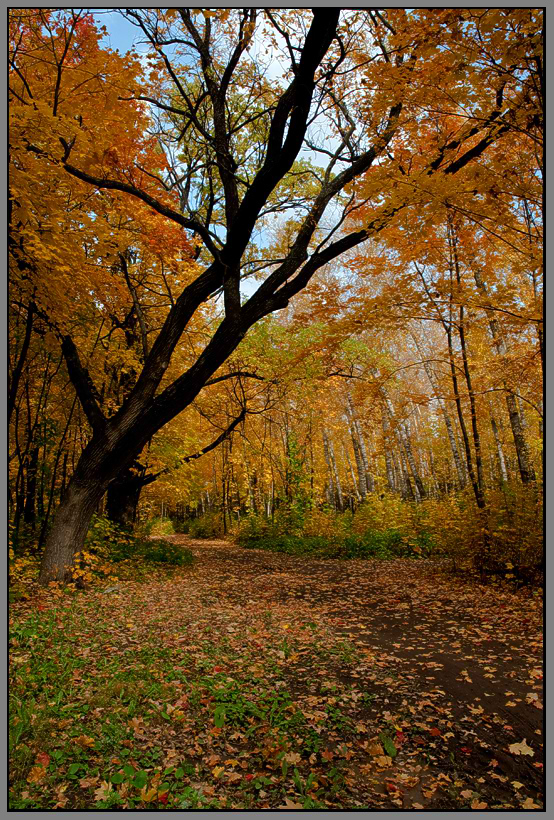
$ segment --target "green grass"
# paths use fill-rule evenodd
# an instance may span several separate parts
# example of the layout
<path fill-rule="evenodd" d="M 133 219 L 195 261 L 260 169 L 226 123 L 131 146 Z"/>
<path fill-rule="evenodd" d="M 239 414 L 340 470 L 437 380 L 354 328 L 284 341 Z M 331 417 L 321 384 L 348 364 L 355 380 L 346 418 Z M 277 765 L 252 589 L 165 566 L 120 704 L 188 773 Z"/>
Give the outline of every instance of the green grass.
<path fill-rule="evenodd" d="M 196 809 L 253 808 L 266 798 L 280 806 L 291 792 L 305 808 L 323 807 L 323 790 L 313 788 L 309 770 L 327 745 L 327 735 L 347 737 L 354 729 L 346 690 L 340 683 L 331 693 L 336 701 L 323 709 L 317 728 L 287 684 L 289 676 L 298 684 L 298 675 L 274 657 L 290 661 L 301 646 L 293 636 L 283 637 L 282 625 L 269 620 L 267 654 L 230 643 L 226 636 L 205 628 L 204 638 L 191 649 L 185 644 L 161 645 L 155 628 L 143 629 L 139 617 L 132 644 L 125 643 L 127 621 L 134 614 L 107 604 L 99 613 L 97 604 L 83 592 L 61 595 L 58 604 L 48 611 L 28 611 L 13 619 L 10 636 L 13 663 L 10 685 L 10 809 L 51 810 L 55 808 L 115 810 L 139 808 Z M 330 663 L 343 669 L 358 662 L 350 647 L 343 640 L 317 660 L 318 676 Z M 222 760 L 235 757 L 236 785 L 217 788 L 218 773 L 214 763 L 205 763 L 215 749 Z M 36 784 L 33 780 L 38 755 L 47 754 L 48 763 Z M 308 633 L 313 656 L 322 639 L 316 626 Z M 216 794 L 203 793 L 196 783 L 216 783 Z M 339 775 L 331 779 L 334 800 L 340 792 Z M 178 757 L 168 764 L 167 748 L 178 747 Z M 292 750 L 300 757 L 290 766 L 284 756 Z M 153 788 L 157 798 L 144 802 Z M 186 705 L 173 707 L 181 698 Z M 223 751 L 231 743 L 235 751 Z M 310 678 L 303 684 L 308 692 Z"/>

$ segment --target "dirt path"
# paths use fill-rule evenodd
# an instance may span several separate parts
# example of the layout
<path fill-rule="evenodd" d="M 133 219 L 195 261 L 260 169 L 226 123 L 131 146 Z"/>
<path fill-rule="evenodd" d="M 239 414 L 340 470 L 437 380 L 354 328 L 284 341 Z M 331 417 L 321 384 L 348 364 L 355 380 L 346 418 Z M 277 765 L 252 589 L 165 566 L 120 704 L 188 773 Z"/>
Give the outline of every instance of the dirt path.
<path fill-rule="evenodd" d="M 498 799 L 512 800 L 518 784 L 525 783 L 527 793 L 539 794 L 542 782 L 542 632 L 540 600 L 526 592 L 515 593 L 450 577 L 440 563 L 405 561 L 350 561 L 314 560 L 239 548 L 222 541 L 200 541 L 177 535 L 173 538 L 189 546 L 198 559 L 194 574 L 199 581 L 206 577 L 222 591 L 219 603 L 238 607 L 256 602 L 294 619 L 295 615 L 310 617 L 363 650 L 370 650 L 375 664 L 388 672 L 381 685 L 388 689 L 384 711 L 392 715 L 403 711 L 413 715 L 417 733 L 411 737 L 417 747 L 430 732 L 435 742 L 431 758 L 436 758 L 449 780 L 445 779 L 442 788 L 447 794 L 457 772 L 472 773 L 477 781 L 485 776 L 482 793 L 492 786 Z M 533 754 L 510 753 L 509 746 L 525 740 Z M 378 725 L 376 710 L 384 708 L 381 701 L 372 712 Z"/>
<path fill-rule="evenodd" d="M 129 567 L 120 579 L 82 591 L 43 590 L 11 607 L 11 695 L 12 699 L 11 804 L 15 809 L 119 809 L 215 810 L 334 809 L 534 810 L 542 807 L 542 608 L 539 596 L 531 591 L 512 592 L 450 576 L 441 562 L 315 560 L 240 548 L 229 543 L 172 536 L 172 541 L 191 548 L 196 559 L 192 566 L 133 575 Z"/>

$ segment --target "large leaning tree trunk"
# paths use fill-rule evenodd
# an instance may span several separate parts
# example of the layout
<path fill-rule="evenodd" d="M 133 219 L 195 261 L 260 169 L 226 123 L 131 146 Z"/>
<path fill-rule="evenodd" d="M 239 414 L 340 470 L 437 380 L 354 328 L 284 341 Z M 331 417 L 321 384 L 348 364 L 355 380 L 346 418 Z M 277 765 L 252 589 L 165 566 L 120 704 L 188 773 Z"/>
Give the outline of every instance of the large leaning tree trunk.
<path fill-rule="evenodd" d="M 28 139 L 26 150 L 57 173 L 65 172 L 94 190 L 122 193 L 203 242 L 204 271 L 174 298 L 134 386 L 114 415 L 107 418 L 102 411 L 99 393 L 71 335 L 64 329 L 57 330 L 69 374 L 93 433 L 77 465 L 59 507 L 45 547 L 40 573 L 41 584 L 70 577 L 75 553 L 80 552 L 93 511 L 112 481 L 129 468 L 151 436 L 191 404 L 203 388 L 225 376 L 214 376 L 259 319 L 288 305 L 290 299 L 305 287 L 317 270 L 381 231 L 399 211 L 410 206 L 418 179 L 387 200 L 388 188 L 378 193 L 357 231 L 348 228 L 352 183 L 365 175 L 378 158 L 386 158 L 395 135 L 402 132 L 404 116 L 412 129 L 413 113 L 407 107 L 399 83 L 408 91 L 414 69 L 419 67 L 420 38 L 394 41 L 395 27 L 366 11 L 344 13 L 357 15 L 357 30 L 340 18 L 341 8 L 297 10 L 306 20 L 283 37 L 281 20 L 254 8 L 233 10 L 215 37 L 210 13 L 199 26 L 192 10 L 181 7 L 164 16 L 161 28 L 156 9 L 127 9 L 125 13 L 148 39 L 171 88 L 163 99 L 132 97 L 147 102 L 159 117 L 167 117 L 161 131 L 164 140 L 173 127 L 179 151 L 186 150 L 186 139 L 201 147 L 209 167 L 202 189 L 192 196 L 197 174 L 205 173 L 198 165 L 177 169 L 180 211 L 168 205 L 167 186 L 160 199 L 133 185 L 133 177 L 111 173 L 109 164 L 79 161 L 80 146 L 89 144 L 90 136 L 73 112 L 66 116 L 60 136 L 43 147 Z M 310 177 L 311 194 L 298 194 L 293 233 L 279 258 L 265 259 L 257 270 L 252 261 L 253 234 L 262 230 L 266 216 L 280 209 L 279 198 L 270 199 L 300 156 L 303 147 L 314 148 L 309 122 L 325 114 L 336 139 L 321 146 L 320 155 L 327 158 L 328 166 Z M 423 180 L 434 174 L 451 178 L 510 130 L 509 106 L 495 90 L 486 114 L 480 97 L 479 116 L 462 124 L 458 131 L 416 174 Z M 240 92 L 249 87 L 243 62 L 254 59 L 249 51 L 259 15 L 279 33 L 290 62 L 290 84 L 263 108 L 264 94 L 254 98 L 257 109 L 242 108 Z M 201 305 L 221 292 L 225 316 L 197 359 L 172 384 L 160 386 L 181 336 Z M 350 86 L 344 102 L 337 98 L 341 84 L 377 57 L 361 61 L 356 37 L 364 37 L 369 56 L 375 47 L 384 72 L 393 71 L 389 108 L 378 105 L 369 125 L 358 109 L 348 112 L 348 100 L 360 97 L 364 74 L 358 87 Z M 246 302 L 241 297 L 241 274 L 264 271 L 265 279 Z M 187 53 L 186 83 L 164 50 L 169 41 Z M 261 72 L 257 73 L 265 94 L 274 93 Z M 283 212 L 288 206 L 293 177 L 288 177 Z M 24 243 L 15 243 L 11 252 L 25 257 Z M 58 123 L 57 97 L 51 118 Z M 22 97 L 29 94 L 16 77 Z M 221 47 L 221 36 L 228 37 L 226 49 Z M 401 26 L 407 12 L 398 12 Z"/>
<path fill-rule="evenodd" d="M 106 516 L 115 524 L 128 529 L 132 528 L 135 522 L 138 504 L 142 490 L 147 483 L 143 474 L 137 472 L 130 467 L 117 475 L 108 487 L 106 501 Z"/>
<path fill-rule="evenodd" d="M 171 468 L 167 467 L 155 473 L 148 473 L 146 467 L 135 461 L 131 468 L 126 469 L 117 474 L 108 486 L 106 510 L 107 517 L 112 521 L 122 527 L 131 528 L 136 520 L 137 509 L 141 493 L 144 488 L 154 482 L 162 475 L 170 472 Z M 243 421 L 247 413 L 246 405 L 244 406 L 238 416 L 208 445 L 194 453 L 179 459 L 176 466 L 180 466 L 195 460 L 201 457 L 217 447 L 231 435 L 236 427 Z"/>

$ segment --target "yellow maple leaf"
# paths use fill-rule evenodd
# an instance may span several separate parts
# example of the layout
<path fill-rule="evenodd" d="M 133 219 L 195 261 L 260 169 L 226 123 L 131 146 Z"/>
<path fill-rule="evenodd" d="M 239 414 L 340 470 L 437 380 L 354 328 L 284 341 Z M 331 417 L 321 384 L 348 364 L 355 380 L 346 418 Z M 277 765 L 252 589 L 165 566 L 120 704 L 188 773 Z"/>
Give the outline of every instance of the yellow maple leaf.
<path fill-rule="evenodd" d="M 157 795 L 157 789 L 153 788 L 147 789 L 145 786 L 140 792 L 141 798 L 143 802 L 151 802 Z"/>
<path fill-rule="evenodd" d="M 27 778 L 27 782 L 32 783 L 37 783 L 41 781 L 45 777 L 46 773 L 46 769 L 42 766 L 35 766 L 31 768 L 31 769 Z"/>
<path fill-rule="evenodd" d="M 509 750 L 512 754 L 519 755 L 525 755 L 534 756 L 534 752 L 532 748 L 528 746 L 525 739 L 519 743 L 514 743 L 509 746 Z"/>
<path fill-rule="evenodd" d="M 93 746 L 95 740 L 87 735 L 82 735 L 77 737 L 73 738 L 73 742 L 74 742 L 78 745 L 82 746 L 84 748 Z"/>

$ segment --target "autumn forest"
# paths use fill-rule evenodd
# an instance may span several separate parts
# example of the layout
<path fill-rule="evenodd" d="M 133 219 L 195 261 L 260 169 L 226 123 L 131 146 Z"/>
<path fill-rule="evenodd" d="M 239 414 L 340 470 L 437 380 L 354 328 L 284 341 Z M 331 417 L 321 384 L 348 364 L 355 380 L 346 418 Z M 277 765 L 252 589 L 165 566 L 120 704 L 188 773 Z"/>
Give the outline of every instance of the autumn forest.
<path fill-rule="evenodd" d="M 543 9 L 48 9 L 9 11 L 9 343 L 10 809 L 542 810 L 543 332 Z"/>

